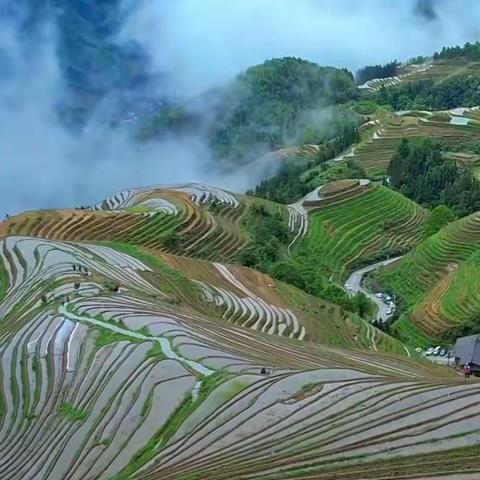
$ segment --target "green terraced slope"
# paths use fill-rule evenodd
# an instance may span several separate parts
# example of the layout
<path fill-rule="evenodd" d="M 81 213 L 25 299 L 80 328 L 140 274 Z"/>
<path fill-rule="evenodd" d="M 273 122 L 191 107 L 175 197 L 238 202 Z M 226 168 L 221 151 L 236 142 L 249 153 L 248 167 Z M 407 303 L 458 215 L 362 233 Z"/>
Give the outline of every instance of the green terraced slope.
<path fill-rule="evenodd" d="M 366 190 L 355 193 L 352 189 L 352 196 L 330 203 L 326 200 L 322 208 L 322 199 L 310 214 L 308 234 L 296 246 L 292 253 L 292 262 L 309 263 L 315 266 L 321 275 L 330 275 L 339 280 L 345 278 L 348 272 L 359 266 L 362 262 L 373 263 L 374 257 L 385 258 L 388 254 L 392 255 L 410 249 L 419 243 L 423 236 L 424 224 L 429 212 L 391 189 L 380 185 L 373 185 Z"/>
<path fill-rule="evenodd" d="M 456 140 L 468 139 L 473 140 L 480 138 L 480 114 L 478 108 L 467 109 L 459 108 L 446 111 L 431 112 L 425 111 L 412 111 L 398 112 L 398 114 L 382 115 L 362 136 L 362 140 L 355 148 L 353 154 L 349 157 L 362 167 L 370 175 L 384 175 L 393 156 L 403 138 L 430 138 Z"/>
<path fill-rule="evenodd" d="M 377 277 L 380 282 L 404 299 L 408 307 L 408 311 L 398 326 L 407 333 L 410 328 L 418 329 L 428 336 L 436 338 L 442 337 L 453 327 L 458 327 L 475 318 L 478 314 L 480 306 L 478 298 L 478 273 L 480 238 L 480 214 L 477 213 L 461 219 L 448 225 L 436 234 L 423 242 L 401 261 L 380 271 Z"/>

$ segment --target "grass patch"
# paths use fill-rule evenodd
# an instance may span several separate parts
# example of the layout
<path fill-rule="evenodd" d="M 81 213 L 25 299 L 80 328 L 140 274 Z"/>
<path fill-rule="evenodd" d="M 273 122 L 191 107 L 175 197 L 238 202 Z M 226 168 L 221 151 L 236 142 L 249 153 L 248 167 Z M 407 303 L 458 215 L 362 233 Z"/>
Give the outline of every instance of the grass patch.
<path fill-rule="evenodd" d="M 157 360 L 162 360 L 167 358 L 162 349 L 160 343 L 156 342 L 152 348 L 147 352 L 147 358 L 153 358 Z"/>
<path fill-rule="evenodd" d="M 142 342 L 145 340 L 135 338 L 133 337 L 106 329 L 99 327 L 95 329 L 99 332 L 99 335 L 96 339 L 96 348 L 100 348 L 107 345 L 118 342 L 123 341 L 133 342 L 136 343 Z"/>
<path fill-rule="evenodd" d="M 7 271 L 2 260 L 0 258 L 0 300 L 4 298 L 5 298 L 6 295 L 9 288 L 9 279 Z"/>
<path fill-rule="evenodd" d="M 150 213 L 152 211 L 150 207 L 139 205 L 135 205 L 135 206 L 129 207 L 125 210 L 129 213 L 138 214 L 146 213 Z"/>
<path fill-rule="evenodd" d="M 143 262 L 148 266 L 154 269 L 159 270 L 172 275 L 182 276 L 180 272 L 171 268 L 164 262 L 156 256 L 147 252 L 143 249 L 134 245 L 129 244 L 116 241 L 103 241 L 97 243 L 127 254 Z"/>
<path fill-rule="evenodd" d="M 317 384 L 313 383 L 308 383 L 304 385 L 303 385 L 301 389 L 301 392 L 305 394 L 310 392 L 314 390 L 316 388 Z"/>
<path fill-rule="evenodd" d="M 192 282 L 181 272 L 173 268 L 160 258 L 144 250 L 143 248 L 133 245 L 116 241 L 103 241 L 97 243 L 111 248 L 131 256 L 141 261 L 155 272 L 153 275 L 153 280 L 164 293 L 171 294 L 177 294 L 179 291 L 188 292 L 199 296 L 200 292 L 196 284 Z"/>
<path fill-rule="evenodd" d="M 73 422 L 86 420 L 85 419 L 88 417 L 89 413 L 87 410 L 83 410 L 76 408 L 70 404 L 62 404 L 59 409 L 59 413 L 67 419 Z"/>

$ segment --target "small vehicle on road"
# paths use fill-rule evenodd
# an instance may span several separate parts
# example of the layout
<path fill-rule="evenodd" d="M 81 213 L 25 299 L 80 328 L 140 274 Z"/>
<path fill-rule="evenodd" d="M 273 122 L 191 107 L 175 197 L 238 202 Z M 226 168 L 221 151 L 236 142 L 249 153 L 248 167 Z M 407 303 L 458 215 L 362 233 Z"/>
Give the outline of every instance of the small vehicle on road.
<path fill-rule="evenodd" d="M 431 347 L 427 349 L 425 354 L 428 356 L 432 355 L 434 350 L 434 347 Z"/>
<path fill-rule="evenodd" d="M 381 292 L 377 293 L 376 292 L 376 297 L 381 298 L 383 297 L 383 293 L 379 293 Z"/>

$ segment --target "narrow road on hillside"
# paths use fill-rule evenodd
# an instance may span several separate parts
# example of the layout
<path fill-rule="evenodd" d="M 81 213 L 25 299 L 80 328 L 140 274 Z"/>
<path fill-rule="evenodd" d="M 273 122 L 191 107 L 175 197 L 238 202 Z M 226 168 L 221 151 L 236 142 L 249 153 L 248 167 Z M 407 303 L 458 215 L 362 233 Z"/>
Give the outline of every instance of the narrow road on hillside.
<path fill-rule="evenodd" d="M 381 261 L 358 270 L 352 273 L 346 281 L 345 287 L 351 296 L 359 292 L 363 293 L 378 306 L 378 311 L 376 317 L 377 320 L 385 321 L 386 320 L 393 315 L 393 311 L 391 314 L 387 314 L 388 306 L 379 298 L 374 294 L 365 289 L 362 284 L 365 275 L 374 270 L 392 263 L 403 257 L 404 256 L 399 256 L 387 260 Z"/>

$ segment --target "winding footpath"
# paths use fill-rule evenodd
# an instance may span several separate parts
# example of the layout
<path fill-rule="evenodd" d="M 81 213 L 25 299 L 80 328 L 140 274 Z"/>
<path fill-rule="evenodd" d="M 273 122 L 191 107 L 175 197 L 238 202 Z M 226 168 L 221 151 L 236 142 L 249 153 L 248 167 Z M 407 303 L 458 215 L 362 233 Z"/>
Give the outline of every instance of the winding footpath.
<path fill-rule="evenodd" d="M 131 338 L 154 341 L 159 343 L 163 353 L 166 357 L 177 361 L 188 367 L 203 376 L 208 376 L 216 372 L 208 368 L 198 362 L 186 359 L 178 355 L 172 348 L 169 339 L 164 337 L 159 337 L 149 336 L 105 322 L 86 316 L 81 316 L 67 310 L 66 305 L 61 305 L 58 311 L 67 319 L 72 321 L 88 323 L 126 336 Z M 202 382 L 199 379 L 194 386 L 192 392 L 192 397 L 194 401 L 198 398 L 198 396 Z"/>

